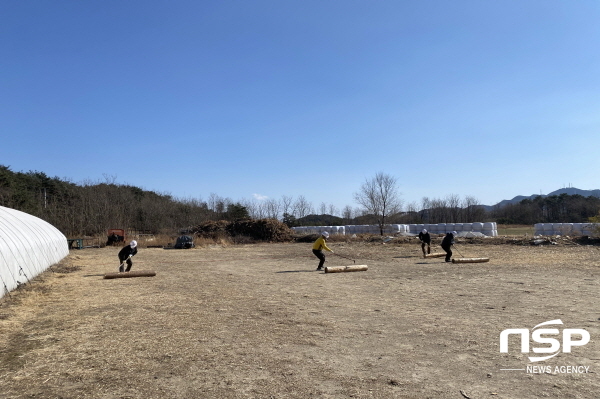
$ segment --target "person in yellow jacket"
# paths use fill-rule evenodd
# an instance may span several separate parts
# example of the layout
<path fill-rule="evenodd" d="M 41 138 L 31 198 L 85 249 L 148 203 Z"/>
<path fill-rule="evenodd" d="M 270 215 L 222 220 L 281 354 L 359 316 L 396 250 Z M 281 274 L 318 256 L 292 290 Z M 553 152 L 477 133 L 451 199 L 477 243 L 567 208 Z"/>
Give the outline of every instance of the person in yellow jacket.
<path fill-rule="evenodd" d="M 312 250 L 313 254 L 318 258 L 319 258 L 320 262 L 316 270 L 322 270 L 323 265 L 325 262 L 325 256 L 322 249 L 324 249 L 332 253 L 334 252 L 326 245 L 326 240 L 329 236 L 329 232 L 322 232 L 320 237 L 314 242 Z"/>

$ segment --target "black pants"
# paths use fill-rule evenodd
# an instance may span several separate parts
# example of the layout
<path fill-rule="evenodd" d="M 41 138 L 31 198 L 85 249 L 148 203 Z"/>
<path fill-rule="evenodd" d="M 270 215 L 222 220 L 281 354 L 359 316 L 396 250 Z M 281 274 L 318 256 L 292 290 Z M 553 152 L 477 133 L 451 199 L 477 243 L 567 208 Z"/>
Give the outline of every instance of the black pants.
<path fill-rule="evenodd" d="M 422 247 L 423 255 L 427 254 L 425 253 L 429 254 L 431 253 L 430 250 L 430 243 L 424 242 L 422 242 Z M 425 248 L 427 245 L 427 253 L 425 249 Z"/>
<path fill-rule="evenodd" d="M 446 253 L 445 261 L 450 263 L 452 255 L 451 246 L 449 245 L 442 245 L 442 248 Z"/>
<path fill-rule="evenodd" d="M 320 270 L 325 262 L 325 255 L 324 255 L 322 250 L 318 250 L 312 249 L 313 253 L 318 259 L 319 257 L 320 262 L 318 266 L 317 270 Z"/>
<path fill-rule="evenodd" d="M 127 268 L 125 271 L 129 272 L 130 271 L 132 266 L 132 262 L 130 257 L 129 257 L 127 258 L 126 259 Z M 119 272 L 123 272 L 124 267 L 123 262 L 126 260 L 124 259 L 119 258 L 120 263 Z"/>

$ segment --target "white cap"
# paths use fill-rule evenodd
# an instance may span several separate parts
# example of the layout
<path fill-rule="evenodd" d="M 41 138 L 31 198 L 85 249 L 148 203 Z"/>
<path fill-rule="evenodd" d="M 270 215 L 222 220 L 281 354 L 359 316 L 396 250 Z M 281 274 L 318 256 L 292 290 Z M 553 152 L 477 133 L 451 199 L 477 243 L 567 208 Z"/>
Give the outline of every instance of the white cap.
<path fill-rule="evenodd" d="M 427 233 L 427 231 L 428 230 L 424 229 L 423 228 L 422 233 Z"/>
<path fill-rule="evenodd" d="M 325 231 L 321 233 L 322 236 L 326 238 L 330 237 L 329 236 L 329 233 Z"/>
<path fill-rule="evenodd" d="M 455 236 L 457 236 L 458 233 L 455 231 L 454 231 L 451 233 Z"/>
<path fill-rule="evenodd" d="M 133 239 L 130 243 L 130 245 L 133 249 L 134 248 L 137 246 L 137 242 L 134 240 Z"/>

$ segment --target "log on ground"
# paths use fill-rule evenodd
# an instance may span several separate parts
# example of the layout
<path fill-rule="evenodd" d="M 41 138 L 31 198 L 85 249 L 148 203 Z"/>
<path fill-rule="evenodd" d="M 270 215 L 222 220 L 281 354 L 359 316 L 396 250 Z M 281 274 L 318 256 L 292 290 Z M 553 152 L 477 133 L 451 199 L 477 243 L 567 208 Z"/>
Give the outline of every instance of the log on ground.
<path fill-rule="evenodd" d="M 131 271 L 129 272 L 122 272 L 108 273 L 104 275 L 104 279 L 126 278 L 141 277 L 152 277 L 156 275 L 156 272 L 152 271 Z"/>
<path fill-rule="evenodd" d="M 424 258 L 432 258 L 445 257 L 446 255 L 446 253 L 431 253 L 433 254 L 428 254 L 424 255 Z"/>
<path fill-rule="evenodd" d="M 353 265 L 349 266 L 339 266 L 325 267 L 325 273 L 332 273 L 347 272 L 364 271 L 368 270 L 368 266 L 366 265 Z"/>
<path fill-rule="evenodd" d="M 479 263 L 488 262 L 489 260 L 489 258 L 455 258 L 457 259 L 452 259 L 452 263 Z"/>

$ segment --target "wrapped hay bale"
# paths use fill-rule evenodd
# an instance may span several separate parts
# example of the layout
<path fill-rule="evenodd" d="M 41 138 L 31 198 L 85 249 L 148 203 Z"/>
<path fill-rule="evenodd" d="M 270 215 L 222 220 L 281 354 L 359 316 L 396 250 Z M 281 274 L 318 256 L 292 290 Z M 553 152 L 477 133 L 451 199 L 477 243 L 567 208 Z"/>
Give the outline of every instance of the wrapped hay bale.
<path fill-rule="evenodd" d="M 543 235 L 544 230 L 543 227 L 543 223 L 538 223 L 534 225 L 534 235 Z"/>

